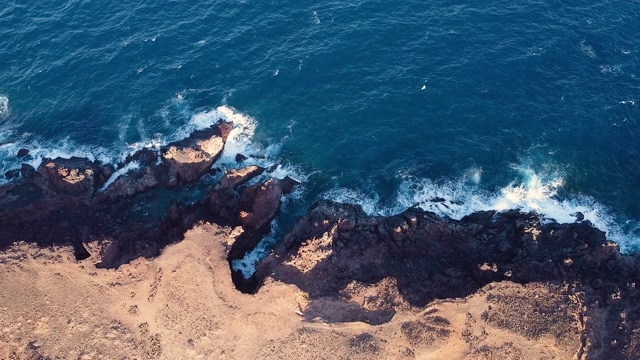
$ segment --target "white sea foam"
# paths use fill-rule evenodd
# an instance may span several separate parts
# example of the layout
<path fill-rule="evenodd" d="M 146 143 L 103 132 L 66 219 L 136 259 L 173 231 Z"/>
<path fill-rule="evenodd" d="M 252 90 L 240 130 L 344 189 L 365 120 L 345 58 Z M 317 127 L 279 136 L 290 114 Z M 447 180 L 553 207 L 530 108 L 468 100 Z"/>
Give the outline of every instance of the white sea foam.
<path fill-rule="evenodd" d="M 633 251 L 640 243 L 640 239 L 635 238 L 627 233 L 617 224 L 611 211 L 590 197 L 578 195 L 567 198 L 561 198 L 558 193 L 565 183 L 561 174 L 540 174 L 527 167 L 517 167 L 520 173 L 520 177 L 493 193 L 482 189 L 478 186 L 482 171 L 478 169 L 469 169 L 461 179 L 437 182 L 431 180 L 406 177 L 399 187 L 395 201 L 391 204 L 381 204 L 377 195 L 367 195 L 361 192 L 348 189 L 335 189 L 323 194 L 323 198 L 341 202 L 360 204 L 364 211 L 371 215 L 380 215 L 387 216 L 399 213 L 411 207 L 418 207 L 442 216 L 458 220 L 474 212 L 493 210 L 498 211 L 515 210 L 539 214 L 545 222 L 572 223 L 577 221 L 577 213 L 582 213 L 585 219 L 601 230 L 606 232 L 608 238 L 617 242 L 623 252 Z"/>
<path fill-rule="evenodd" d="M 591 45 L 587 44 L 585 40 L 581 40 L 580 43 L 580 48 L 583 53 L 591 58 L 596 58 L 597 56 L 596 52 L 595 51 Z"/>
<path fill-rule="evenodd" d="M 9 101 L 8 97 L 0 95 L 0 120 L 6 117 L 10 114 Z"/>
<path fill-rule="evenodd" d="M 108 180 L 101 189 L 101 191 L 107 190 L 109 186 L 119 177 L 128 173 L 129 171 L 138 169 L 140 168 L 140 164 L 136 161 L 132 161 L 122 168 L 116 171 Z"/>
<path fill-rule="evenodd" d="M 271 223 L 271 230 L 269 234 L 265 236 L 253 250 L 249 252 L 241 259 L 237 259 L 232 262 L 232 266 L 234 270 L 242 271 L 244 277 L 248 279 L 255 273 L 255 267 L 258 261 L 267 256 L 271 248 L 277 243 L 279 230 L 278 223 L 275 218 Z"/>
<path fill-rule="evenodd" d="M 622 73 L 622 67 L 619 65 L 614 65 L 602 64 L 604 65 L 600 65 L 600 72 L 604 74 L 611 74 L 618 75 Z"/>
<path fill-rule="evenodd" d="M 340 203 L 355 204 L 360 205 L 367 214 L 374 215 L 390 215 L 396 212 L 400 212 L 405 209 L 395 209 L 391 207 L 385 207 L 380 204 L 379 196 L 376 194 L 368 195 L 361 191 L 345 188 L 335 188 L 323 194 L 322 198 Z"/>
<path fill-rule="evenodd" d="M 311 21 L 315 24 L 320 24 L 321 22 L 317 12 L 315 11 L 314 10 L 311 17 Z"/>
<path fill-rule="evenodd" d="M 121 148 L 116 150 L 98 146 L 90 146 L 78 144 L 68 138 L 66 138 L 56 141 L 44 141 L 39 139 L 35 139 L 29 134 L 24 134 L 21 136 L 17 136 L 10 131 L 2 131 L 9 135 L 0 138 L 0 175 L 11 169 L 20 168 L 21 164 L 25 163 L 37 168 L 41 163 L 44 158 L 62 158 L 83 157 L 93 161 L 97 160 L 106 164 L 113 164 L 125 158 L 130 152 L 127 148 Z M 18 158 L 16 155 L 21 148 L 25 148 L 29 150 L 29 156 L 25 158 Z M 6 182 L 6 179 L 0 176 L 0 182 Z"/>

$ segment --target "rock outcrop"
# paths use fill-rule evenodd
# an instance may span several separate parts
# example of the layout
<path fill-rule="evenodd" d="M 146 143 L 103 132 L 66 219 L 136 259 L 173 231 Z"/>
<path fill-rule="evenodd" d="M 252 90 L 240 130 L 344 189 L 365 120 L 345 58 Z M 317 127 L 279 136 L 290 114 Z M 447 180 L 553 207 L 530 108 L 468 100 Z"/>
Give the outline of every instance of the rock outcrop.
<path fill-rule="evenodd" d="M 169 185 L 175 187 L 184 184 L 192 183 L 208 172 L 213 164 L 223 151 L 226 140 L 232 128 L 232 124 L 228 123 L 221 123 L 208 129 L 200 130 L 195 132 L 189 137 L 183 140 L 167 145 L 162 151 L 162 160 L 169 172 Z"/>
<path fill-rule="evenodd" d="M 432 213 L 413 208 L 389 218 L 367 216 L 359 206 L 322 201 L 313 207 L 276 248 L 272 254 L 259 265 L 256 279 L 238 282 L 241 290 L 252 292 L 248 286 L 276 281 L 294 285 L 309 294 L 308 319 L 319 318 L 342 322 L 360 321 L 371 324 L 386 323 L 399 309 L 422 308 L 439 299 L 467 298 L 489 284 L 507 282 L 524 284 L 542 283 L 557 287 L 557 299 L 579 299 L 579 327 L 583 333 L 577 357 L 629 359 L 639 352 L 640 316 L 635 316 L 640 309 L 640 293 L 635 285 L 640 278 L 640 258 L 635 255 L 621 255 L 617 245 L 606 239 L 605 234 L 586 221 L 572 224 L 541 224 L 539 216 L 512 211 L 503 213 L 483 212 L 473 214 L 459 221 L 439 217 Z M 568 331 L 571 318 L 555 330 L 556 315 L 545 317 L 547 312 L 563 309 L 568 305 L 541 304 L 537 299 L 520 298 L 516 293 L 500 298 L 486 299 L 501 306 L 501 311 L 487 311 L 483 320 L 533 338 L 547 331 Z M 538 313 L 526 322 L 519 319 L 517 313 L 521 307 L 539 308 Z M 402 327 L 410 341 L 422 332 L 413 328 L 426 325 L 419 321 Z M 348 300 L 362 298 L 361 303 Z M 603 333 L 602 328 L 615 329 Z"/>
<path fill-rule="evenodd" d="M 67 195 L 91 197 L 98 188 L 104 184 L 114 171 L 113 167 L 109 166 L 104 166 L 98 161 L 92 162 L 85 158 L 74 157 L 70 159 L 44 159 L 38 169 L 38 173 L 42 176 L 38 179 L 38 183 L 43 190 L 52 195 L 62 194 Z"/>

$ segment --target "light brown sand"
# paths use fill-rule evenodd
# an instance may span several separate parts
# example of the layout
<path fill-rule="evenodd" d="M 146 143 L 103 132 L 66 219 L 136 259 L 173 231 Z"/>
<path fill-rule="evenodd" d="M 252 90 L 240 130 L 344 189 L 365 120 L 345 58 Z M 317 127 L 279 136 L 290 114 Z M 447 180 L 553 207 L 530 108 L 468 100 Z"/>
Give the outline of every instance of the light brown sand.
<path fill-rule="evenodd" d="M 226 257 L 231 230 L 208 224 L 199 226 L 187 233 L 184 241 L 168 247 L 155 260 L 138 259 L 115 270 L 95 269 L 96 256 L 77 263 L 70 248 L 41 249 L 34 245 L 18 244 L 0 254 L 0 359 L 242 359 L 265 358 L 292 359 L 364 359 L 379 358 L 460 359 L 572 359 L 580 348 L 579 325 L 575 315 L 580 300 L 550 293 L 547 286 L 540 284 L 519 285 L 506 282 L 487 286 L 466 299 L 438 301 L 419 309 L 401 305 L 391 320 L 381 325 L 370 325 L 359 322 L 340 322 L 342 311 L 332 316 L 331 311 L 346 305 L 336 300 L 313 300 L 318 316 L 311 319 L 306 294 L 293 285 L 270 281 L 255 295 L 241 294 L 232 284 Z M 374 286 L 355 286 L 350 300 L 363 305 L 382 291 L 393 293 L 393 281 L 387 279 Z M 542 309 L 526 305 L 538 295 Z"/>

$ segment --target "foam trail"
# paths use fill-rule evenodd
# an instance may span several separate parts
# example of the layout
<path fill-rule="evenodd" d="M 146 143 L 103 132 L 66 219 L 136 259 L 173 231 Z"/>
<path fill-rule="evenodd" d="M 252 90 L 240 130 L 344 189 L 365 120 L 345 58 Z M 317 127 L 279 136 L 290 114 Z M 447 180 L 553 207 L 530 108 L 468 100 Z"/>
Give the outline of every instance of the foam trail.
<path fill-rule="evenodd" d="M 516 167 L 520 174 L 520 178 L 492 193 L 482 189 L 478 185 L 482 169 L 471 169 L 461 178 L 455 180 L 436 182 L 429 179 L 422 179 L 407 177 L 400 184 L 395 201 L 389 206 L 382 206 L 377 195 L 366 195 L 361 192 L 348 189 L 334 189 L 322 195 L 323 198 L 340 202 L 360 204 L 367 214 L 387 216 L 399 213 L 411 207 L 416 207 L 433 212 L 441 216 L 458 220 L 475 212 L 492 210 L 499 211 L 515 210 L 539 214 L 544 222 L 573 223 L 577 221 L 577 213 L 582 213 L 585 220 L 589 221 L 597 228 L 607 233 L 608 238 L 617 242 L 623 252 L 635 251 L 640 244 L 640 240 L 629 234 L 633 231 L 625 232 L 617 222 L 613 213 L 607 208 L 590 197 L 578 195 L 566 198 L 559 197 L 558 193 L 565 183 L 563 177 L 558 173 L 540 174 L 528 167 Z"/>
<path fill-rule="evenodd" d="M 4 119 L 5 118 L 10 114 L 9 101 L 8 97 L 0 95 L 0 119 Z"/>
<path fill-rule="evenodd" d="M 132 161 L 125 166 L 121 169 L 118 170 L 113 174 L 111 176 L 108 180 L 100 190 L 103 191 L 107 189 L 119 177 L 128 173 L 129 171 L 138 169 L 140 168 L 140 164 L 136 161 Z"/>
<path fill-rule="evenodd" d="M 336 188 L 324 193 L 322 197 L 325 199 L 334 201 L 339 203 L 356 204 L 360 205 L 367 214 L 374 215 L 391 215 L 394 209 L 384 207 L 380 205 L 378 195 L 369 196 L 358 190 L 354 190 L 345 188 Z M 397 212 L 403 211 L 401 210 Z"/>
<path fill-rule="evenodd" d="M 232 262 L 232 268 L 235 270 L 241 271 L 243 275 L 246 279 L 250 278 L 255 272 L 255 266 L 257 262 L 267 256 L 270 250 L 276 243 L 279 230 L 277 222 L 275 218 L 271 223 L 271 230 L 269 234 L 265 236 L 253 250 L 249 252 L 241 259 L 237 259 Z"/>

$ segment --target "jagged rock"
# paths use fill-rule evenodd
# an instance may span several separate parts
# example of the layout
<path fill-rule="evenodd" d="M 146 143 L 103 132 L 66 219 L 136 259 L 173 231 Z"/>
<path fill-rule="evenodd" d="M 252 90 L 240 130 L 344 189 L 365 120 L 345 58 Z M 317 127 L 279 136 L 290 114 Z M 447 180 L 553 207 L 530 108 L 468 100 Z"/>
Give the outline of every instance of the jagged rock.
<path fill-rule="evenodd" d="M 37 183 L 45 190 L 52 194 L 61 194 L 79 196 L 90 196 L 105 182 L 113 168 L 107 167 L 103 167 L 97 162 L 92 162 L 85 158 L 72 157 L 71 159 L 44 159 L 37 172 L 42 176 Z"/>
<path fill-rule="evenodd" d="M 245 155 L 238 153 L 235 158 L 236 162 L 238 162 L 239 163 L 244 161 L 248 159 Z"/>
<path fill-rule="evenodd" d="M 240 198 L 239 209 L 240 209 L 239 220 L 243 228 L 252 231 L 257 231 L 268 225 L 275 216 L 280 206 L 283 193 L 282 181 L 277 179 L 271 179 L 263 183 L 254 185 L 246 189 L 242 194 Z"/>
<path fill-rule="evenodd" d="M 281 182 L 282 189 L 284 194 L 288 194 L 292 192 L 295 187 L 301 184 L 301 182 L 288 176 L 287 176 L 279 182 Z"/>
<path fill-rule="evenodd" d="M 20 176 L 20 169 L 13 169 L 8 171 L 4 174 L 7 179 L 11 179 L 16 178 Z"/>
<path fill-rule="evenodd" d="M 152 165 L 158 162 L 159 157 L 159 153 L 155 149 L 149 148 L 144 148 L 137 151 L 133 154 L 128 156 L 125 161 L 125 164 L 128 164 L 134 161 L 138 162 L 140 165 L 140 167 L 144 167 Z"/>
<path fill-rule="evenodd" d="M 28 155 L 30 151 L 27 149 L 22 148 L 21 150 L 20 148 L 17 154 L 17 157 L 21 158 L 26 156 Z"/>
<path fill-rule="evenodd" d="M 133 170 L 118 177 L 105 191 L 102 197 L 113 198 L 120 196 L 129 197 L 158 186 L 160 183 L 151 167 L 146 167 L 141 171 Z"/>
<path fill-rule="evenodd" d="M 227 171 L 224 176 L 221 180 L 220 183 L 215 186 L 215 190 L 219 190 L 227 188 L 231 188 L 234 189 L 250 180 L 255 177 L 263 173 L 265 169 L 258 166 L 254 165 L 239 169 L 232 169 Z"/>
<path fill-rule="evenodd" d="M 23 178 L 28 179 L 33 179 L 36 175 L 37 174 L 39 175 L 33 166 L 26 164 L 22 164 L 21 167 L 20 172 Z"/>
<path fill-rule="evenodd" d="M 197 131 L 192 134 L 186 139 L 172 143 L 163 149 L 162 154 L 162 160 L 168 170 L 169 176 L 169 185 L 174 187 L 184 183 L 191 183 L 197 180 L 209 171 L 214 162 L 218 159 L 224 148 L 224 145 L 232 127 L 231 123 L 221 123 L 208 129 Z"/>
<path fill-rule="evenodd" d="M 490 282 L 507 280 L 523 283 L 538 281 L 578 281 L 603 291 L 612 287 L 611 283 L 602 285 L 592 279 L 616 279 L 622 276 L 634 278 L 640 274 L 640 269 L 622 261 L 617 246 L 608 243 L 603 233 L 586 221 L 573 224 L 541 224 L 539 216 L 514 212 L 498 213 L 492 212 L 476 213 L 460 221 L 441 218 L 432 213 L 416 209 L 410 209 L 401 214 L 386 218 L 369 217 L 359 206 L 322 201 L 316 204 L 277 247 L 272 255 L 259 265 L 258 277 L 273 274 L 274 279 L 294 284 L 314 296 L 338 296 L 340 290 L 353 280 L 371 284 L 387 277 L 396 278 L 404 300 L 413 305 L 422 306 L 435 299 L 465 297 Z"/>

